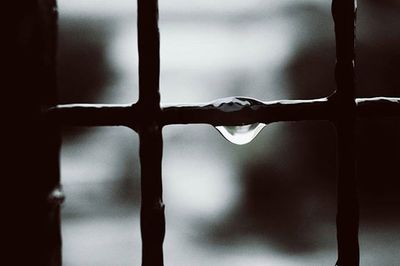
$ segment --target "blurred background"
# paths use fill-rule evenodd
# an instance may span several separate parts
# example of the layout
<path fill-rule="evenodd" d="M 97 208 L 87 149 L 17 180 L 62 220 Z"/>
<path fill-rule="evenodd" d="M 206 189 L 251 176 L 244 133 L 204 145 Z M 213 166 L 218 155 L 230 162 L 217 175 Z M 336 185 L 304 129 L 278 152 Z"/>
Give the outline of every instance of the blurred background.
<path fill-rule="evenodd" d="M 208 265 L 213 266 L 272 265 L 277 266 L 332 265 L 336 262 L 335 200 L 336 142 L 334 128 L 327 122 L 299 122 L 269 124 L 252 143 L 239 147 L 226 141 L 209 125 L 177 125 L 164 127 L 163 179 L 166 214 L 165 265 Z M 330 1 L 314 0 L 294 1 L 250 0 L 246 1 L 178 0 L 161 0 L 160 5 L 161 65 L 160 91 L 162 103 L 186 103 L 205 102 L 228 96 L 248 96 L 262 100 L 322 98 L 333 92 L 335 53 L 333 24 L 330 13 Z M 88 265 L 140 265 L 141 253 L 139 219 L 140 195 L 140 171 L 137 134 L 128 128 L 64 128 L 61 158 L 62 181 L 67 198 L 62 210 L 63 222 L 63 258 L 65 266 Z M 136 0 L 59 0 L 59 26 L 58 75 L 60 103 L 136 103 L 138 92 L 136 26 Z M 358 121 L 358 173 L 361 208 L 360 235 L 362 265 L 399 265 L 400 229 L 399 165 L 400 159 L 400 119 L 384 119 L 377 121 Z M 357 77 L 357 97 L 400 96 L 400 15 L 400 3 L 395 0 L 360 0 L 358 4 Z"/>

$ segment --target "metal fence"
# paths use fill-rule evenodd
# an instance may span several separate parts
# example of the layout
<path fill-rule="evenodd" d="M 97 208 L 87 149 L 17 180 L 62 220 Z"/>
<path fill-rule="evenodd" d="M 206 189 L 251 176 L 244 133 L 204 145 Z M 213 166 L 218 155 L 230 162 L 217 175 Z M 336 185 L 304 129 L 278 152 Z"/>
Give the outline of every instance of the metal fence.
<path fill-rule="evenodd" d="M 140 138 L 141 184 L 142 199 L 141 208 L 142 265 L 149 266 L 163 265 L 163 243 L 165 232 L 164 205 L 162 199 L 162 181 L 161 164 L 163 148 L 162 128 L 167 125 L 203 123 L 215 126 L 239 126 L 257 123 L 269 124 L 280 121 L 321 120 L 330 121 L 337 131 L 338 182 L 337 189 L 337 220 L 338 266 L 359 266 L 359 252 L 358 233 L 359 213 L 356 182 L 355 131 L 358 117 L 375 118 L 400 115 L 400 98 L 379 97 L 375 98 L 355 98 L 355 52 L 354 48 L 355 32 L 356 4 L 353 0 L 332 0 L 332 12 L 335 25 L 337 62 L 335 67 L 336 91 L 327 97 L 313 100 L 286 100 L 271 102 L 265 102 L 247 98 L 232 98 L 200 105 L 165 106 L 160 103 L 159 84 L 160 59 L 159 54 L 158 7 L 157 0 L 138 0 L 139 100 L 134 105 L 60 105 L 47 108 L 55 102 L 54 97 L 49 101 L 39 100 L 35 110 L 40 117 L 40 124 L 34 126 L 40 128 L 41 143 L 50 149 L 45 159 L 50 160 L 52 171 L 45 176 L 53 176 L 34 185 L 46 187 L 38 197 L 41 201 L 33 205 L 32 214 L 39 219 L 35 225 L 42 228 L 35 237 L 40 238 L 40 233 L 45 238 L 42 247 L 31 245 L 30 250 L 37 265 L 61 265 L 60 238 L 59 204 L 62 200 L 61 192 L 57 189 L 58 181 L 58 163 L 53 160 L 58 157 L 54 151 L 59 147 L 57 129 L 58 125 L 88 126 L 126 126 L 137 132 Z M 26 7 L 27 12 L 36 16 L 36 22 L 40 31 L 36 32 L 40 38 L 33 38 L 33 50 L 26 48 L 31 53 L 50 59 L 50 61 L 33 61 L 36 65 L 47 66 L 51 73 L 46 76 L 53 77 L 56 36 L 56 3 L 51 0 L 32 1 Z M 45 86 L 54 92 L 55 83 L 51 82 Z M 43 134 L 52 136 L 53 141 L 43 140 Z M 34 214 L 35 208 L 44 211 Z M 46 73 L 35 73 L 43 77 Z M 33 111 L 26 108 L 22 111 Z M 40 85 L 43 81 L 34 83 Z M 43 168 L 37 173 L 43 173 Z"/>

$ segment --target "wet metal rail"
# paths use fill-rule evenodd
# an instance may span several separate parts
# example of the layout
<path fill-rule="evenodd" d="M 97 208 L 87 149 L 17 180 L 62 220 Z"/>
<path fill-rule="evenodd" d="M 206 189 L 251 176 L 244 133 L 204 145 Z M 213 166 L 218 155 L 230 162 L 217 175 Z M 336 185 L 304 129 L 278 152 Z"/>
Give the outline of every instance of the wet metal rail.
<path fill-rule="evenodd" d="M 376 118 L 400 115 L 400 98 L 355 98 L 354 66 L 355 62 L 354 50 L 356 5 L 353 0 L 332 0 L 332 12 L 335 25 L 337 63 L 335 70 L 335 76 L 337 87 L 335 93 L 325 98 L 310 100 L 287 100 L 268 102 L 242 97 L 234 97 L 196 105 L 175 105 L 165 106 L 160 104 L 159 83 L 160 59 L 159 54 L 158 5 L 157 0 L 138 0 L 138 39 L 139 61 L 139 101 L 132 105 L 60 105 L 48 109 L 42 117 L 49 122 L 65 125 L 86 126 L 126 126 L 136 131 L 140 138 L 141 180 L 142 203 L 141 208 L 142 266 L 163 266 L 163 242 L 165 231 L 164 205 L 162 199 L 162 183 L 161 164 L 163 148 L 162 129 L 164 125 L 203 123 L 215 126 L 243 125 L 255 123 L 270 123 L 284 121 L 317 120 L 327 120 L 333 123 L 337 131 L 338 182 L 337 193 L 337 216 L 338 266 L 359 266 L 359 254 L 358 233 L 359 213 L 356 182 L 355 131 L 357 118 Z"/>
<path fill-rule="evenodd" d="M 174 124 L 210 124 L 214 126 L 223 125 L 240 125 L 261 122 L 267 124 L 284 121 L 320 120 L 331 121 L 335 118 L 335 110 L 341 106 L 334 106 L 333 96 L 330 97 L 310 100 L 287 100 L 263 102 L 259 101 L 253 104 L 244 106 L 238 110 L 232 111 L 223 106 L 218 106 L 215 102 L 196 104 L 161 105 L 161 111 L 157 119 L 159 124 L 163 126 Z M 147 119 L 139 109 L 137 104 L 129 105 L 80 104 L 67 104 L 53 107 L 48 110 L 46 115 L 46 119 L 65 125 L 72 126 L 126 126 L 135 130 L 141 126 Z M 356 117 L 363 118 L 396 117 L 400 116 L 400 98 L 392 97 L 375 97 L 371 98 L 358 98 L 354 99 L 356 107 Z M 251 99 L 242 97 L 232 97 L 232 101 L 235 99 Z"/>

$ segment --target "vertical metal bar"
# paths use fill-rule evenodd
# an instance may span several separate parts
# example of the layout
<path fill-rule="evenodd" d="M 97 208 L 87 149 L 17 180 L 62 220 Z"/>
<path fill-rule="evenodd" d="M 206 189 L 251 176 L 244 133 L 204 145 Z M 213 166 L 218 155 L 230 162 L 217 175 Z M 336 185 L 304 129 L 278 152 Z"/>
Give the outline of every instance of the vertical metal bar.
<path fill-rule="evenodd" d="M 164 205 L 162 201 L 162 177 L 161 173 L 162 153 L 162 136 L 161 127 L 159 122 L 161 113 L 160 105 L 159 82 L 159 71 L 160 67 L 159 54 L 158 6 L 157 0 L 138 0 L 138 39 L 139 61 L 139 99 L 137 105 L 138 110 L 143 113 L 145 118 L 143 123 L 138 129 L 140 140 L 141 182 L 142 201 L 141 206 L 142 261 L 142 266 L 159 266 L 163 265 L 163 251 L 162 247 L 165 233 L 165 226 Z"/>
<path fill-rule="evenodd" d="M 162 186 L 161 171 L 162 149 L 162 136 L 160 128 L 156 127 L 146 129 L 140 132 L 140 149 L 141 171 L 141 189 L 142 193 L 141 216 L 142 250 L 142 266 L 159 266 L 163 265 L 163 243 L 165 232 L 165 228 L 164 205 L 162 201 Z"/>
<path fill-rule="evenodd" d="M 159 49 L 160 45 L 158 23 L 158 4 L 157 0 L 137 0 L 138 10 L 138 39 L 139 61 L 139 104 L 143 104 L 147 110 L 155 111 L 160 108 L 159 105 L 160 100 L 159 87 L 159 74 L 160 68 Z"/>
<path fill-rule="evenodd" d="M 12 209 L 8 212 L 4 212 L 4 221 L 10 223 L 3 227 L 10 233 L 11 239 L 5 241 L 7 250 L 3 255 L 12 257 L 10 261 L 12 265 L 61 265 L 61 242 L 59 205 L 63 198 L 59 186 L 59 157 L 60 139 L 58 128 L 53 125 L 41 123 L 41 109 L 57 104 L 55 67 L 57 28 L 57 15 L 56 4 L 54 0 L 28 0 L 11 2 L 12 8 L 7 11 L 11 13 L 9 17 L 10 26 L 4 39 L 11 46 L 6 49 L 10 61 L 1 62 L 6 70 L 3 81 L 7 86 L 7 90 L 10 94 L 6 99 L 12 105 L 19 103 L 18 108 L 8 109 L 15 111 L 10 112 L 10 123 L 5 123 L 5 129 L 9 134 L 7 138 L 6 149 L 2 151 L 7 158 L 8 162 L 3 164 L 3 172 L 10 185 L 6 186 L 8 191 L 12 193 L 9 198 Z"/>
<path fill-rule="evenodd" d="M 355 57 L 354 47 L 355 33 L 356 3 L 354 0 L 333 0 L 332 5 L 332 13 L 335 24 L 336 44 L 336 55 L 337 59 L 335 71 L 335 77 L 337 85 L 337 90 L 333 100 L 336 105 L 336 114 L 335 123 L 337 130 L 338 154 L 338 198 L 337 223 L 338 259 L 336 265 L 341 266 L 359 266 L 359 250 L 358 235 L 359 215 L 356 182 L 355 134 L 356 103 L 355 102 L 355 79 L 354 75 Z"/>

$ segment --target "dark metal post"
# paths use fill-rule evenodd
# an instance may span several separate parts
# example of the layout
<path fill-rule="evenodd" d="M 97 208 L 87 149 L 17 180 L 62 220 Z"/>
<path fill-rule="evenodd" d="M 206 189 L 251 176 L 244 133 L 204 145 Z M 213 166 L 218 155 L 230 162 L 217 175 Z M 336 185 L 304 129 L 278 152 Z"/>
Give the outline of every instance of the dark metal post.
<path fill-rule="evenodd" d="M 338 154 L 338 191 L 337 230 L 338 252 L 338 260 L 336 265 L 341 266 L 359 266 L 359 252 L 358 233 L 359 215 L 356 182 L 355 130 L 356 112 L 355 89 L 355 79 L 354 75 L 355 55 L 354 49 L 355 31 L 356 5 L 355 0 L 333 0 L 332 5 L 332 12 L 335 24 L 336 44 L 336 53 L 337 61 L 335 71 L 335 77 L 337 85 L 337 89 L 336 93 L 333 97 L 333 101 L 336 111 L 336 116 L 334 120 L 337 130 Z"/>
<path fill-rule="evenodd" d="M 162 201 L 162 187 L 161 170 L 162 148 L 162 137 L 160 128 L 153 126 L 155 127 L 145 129 L 140 132 L 140 149 L 141 171 L 141 189 L 142 193 L 141 216 L 142 250 L 142 266 L 159 266 L 163 265 L 163 243 L 165 232 L 165 228 L 164 205 Z"/>
<path fill-rule="evenodd" d="M 41 111 L 57 103 L 56 90 L 55 60 L 56 56 L 57 20 L 56 4 L 54 0 L 26 0 L 24 1 L 10 1 L 12 8 L 6 8 L 8 15 L 6 35 L 3 39 L 8 46 L 5 51 L 7 59 L 2 61 L 3 67 L 6 71 L 2 76 L 4 84 L 8 84 L 2 88 L 10 94 L 2 99 L 4 103 L 14 105 L 8 109 L 9 123 L 4 123 L 4 131 L 7 135 L 5 148 L 2 152 L 7 161 L 2 166 L 2 174 L 8 185 L 4 187 L 10 195 L 7 203 L 12 209 L 2 213 L 2 220 L 6 222 L 3 228 L 11 238 L 3 242 L 6 246 L 5 256 L 10 258 L 2 258 L 3 264 L 7 261 L 13 265 L 39 265 L 50 266 L 61 265 L 61 243 L 59 205 L 63 198 L 59 185 L 59 155 L 60 139 L 58 130 L 56 125 L 42 123 Z"/>
<path fill-rule="evenodd" d="M 142 194 L 141 217 L 142 249 L 142 266 L 159 266 L 163 265 L 163 252 L 162 248 L 165 232 L 165 228 L 164 205 L 162 201 L 162 181 L 161 172 L 162 150 L 162 137 L 160 121 L 161 114 L 159 88 L 159 71 L 160 67 L 159 56 L 158 4 L 156 0 L 138 0 L 138 38 L 139 60 L 139 100 L 135 107 L 143 117 L 142 123 L 135 129 L 139 132 L 140 142 L 141 176 L 141 190 Z"/>

